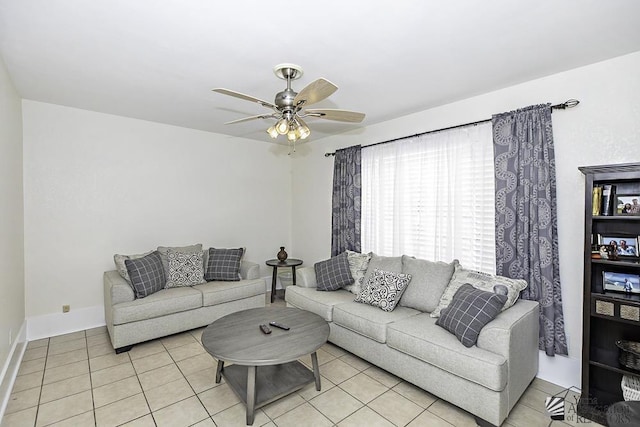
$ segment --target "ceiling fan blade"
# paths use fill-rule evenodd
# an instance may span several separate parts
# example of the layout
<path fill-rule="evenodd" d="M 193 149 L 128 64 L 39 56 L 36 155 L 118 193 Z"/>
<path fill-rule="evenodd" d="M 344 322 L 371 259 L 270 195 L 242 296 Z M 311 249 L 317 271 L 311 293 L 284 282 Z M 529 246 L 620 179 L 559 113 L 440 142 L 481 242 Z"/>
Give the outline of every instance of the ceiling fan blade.
<path fill-rule="evenodd" d="M 294 99 L 294 105 L 298 105 L 302 101 L 304 106 L 313 104 L 325 99 L 335 92 L 339 88 L 329 81 L 323 78 L 321 78 L 312 82 L 303 88 Z"/>
<path fill-rule="evenodd" d="M 359 123 L 363 121 L 366 115 L 363 113 L 352 111 L 336 109 L 306 109 L 305 112 L 305 116 L 319 117 L 320 118 L 330 120 L 346 122 Z"/>
<path fill-rule="evenodd" d="M 213 91 L 222 94 L 234 97 L 252 102 L 254 102 L 266 107 L 276 109 L 275 105 L 269 102 L 247 95 L 234 91 L 222 88 L 216 88 L 211 90 Z"/>
<path fill-rule="evenodd" d="M 261 115 L 257 115 L 243 118 L 234 120 L 232 121 L 226 122 L 223 124 L 234 124 L 252 120 L 259 119 L 275 118 L 275 114 L 265 114 Z"/>

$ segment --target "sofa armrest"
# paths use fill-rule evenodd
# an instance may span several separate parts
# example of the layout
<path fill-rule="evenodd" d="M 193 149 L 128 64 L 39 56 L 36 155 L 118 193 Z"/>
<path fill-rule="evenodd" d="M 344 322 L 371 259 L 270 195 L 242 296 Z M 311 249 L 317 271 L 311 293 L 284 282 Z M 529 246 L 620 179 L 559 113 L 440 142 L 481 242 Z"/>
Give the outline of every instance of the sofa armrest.
<path fill-rule="evenodd" d="M 120 303 L 133 301 L 135 297 L 132 287 L 126 281 L 126 280 L 115 270 L 105 272 L 103 276 L 104 280 L 104 287 L 105 307 L 109 307 Z"/>
<path fill-rule="evenodd" d="M 303 267 L 296 270 L 296 285 L 300 287 L 309 288 L 316 288 L 317 286 L 315 271 L 314 267 Z"/>
<path fill-rule="evenodd" d="M 248 261 L 242 260 L 240 266 L 240 274 L 243 279 L 256 279 L 260 278 L 260 269 L 259 264 Z"/>

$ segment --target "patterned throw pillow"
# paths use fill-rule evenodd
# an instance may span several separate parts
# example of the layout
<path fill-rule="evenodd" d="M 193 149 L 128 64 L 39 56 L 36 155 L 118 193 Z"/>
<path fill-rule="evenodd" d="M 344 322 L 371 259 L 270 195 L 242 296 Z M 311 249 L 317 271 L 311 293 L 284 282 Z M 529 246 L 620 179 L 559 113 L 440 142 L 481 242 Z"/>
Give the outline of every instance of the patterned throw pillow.
<path fill-rule="evenodd" d="M 411 279 L 411 274 L 390 272 L 378 269 L 375 269 L 363 287 L 361 291 L 356 297 L 354 301 L 363 303 L 378 307 L 385 311 L 389 312 L 393 311 L 409 283 Z"/>
<path fill-rule="evenodd" d="M 343 286 L 343 288 L 356 295 L 361 291 L 364 280 L 364 277 L 370 262 L 372 253 L 364 254 L 348 250 L 346 250 L 350 271 L 353 278 L 353 283 Z"/>
<path fill-rule="evenodd" d="M 324 261 L 314 264 L 314 269 L 316 274 L 317 288 L 318 291 L 334 291 L 339 289 L 346 285 L 351 284 L 353 281 L 346 252 L 341 253 L 341 254 Z"/>
<path fill-rule="evenodd" d="M 437 308 L 431 313 L 430 317 L 439 317 L 441 310 L 447 307 L 451 302 L 457 290 L 464 284 L 469 283 L 475 288 L 494 293 L 506 293 L 507 297 L 507 301 L 502 309 L 505 310 L 515 304 L 519 296 L 521 291 L 527 287 L 527 282 L 522 279 L 511 279 L 506 277 L 493 275 L 487 273 L 466 269 L 461 266 L 457 260 L 454 260 L 455 270 L 450 282 L 441 297 Z"/>
<path fill-rule="evenodd" d="M 239 273 L 241 260 L 243 252 L 243 248 L 233 249 L 221 249 L 209 248 L 207 267 L 205 274 L 205 281 L 239 281 L 240 279 Z"/>
<path fill-rule="evenodd" d="M 441 314 L 436 324 L 454 334 L 465 347 L 470 347 L 476 344 L 479 335 L 482 328 L 500 313 L 507 300 L 507 296 L 477 289 L 469 284 L 463 284 L 456 292 L 449 306 L 442 310 Z"/>
<path fill-rule="evenodd" d="M 154 251 L 150 251 L 142 254 L 129 255 L 125 255 L 115 254 L 114 257 L 114 262 L 117 270 L 121 276 L 131 285 L 131 282 L 125 263 L 126 260 L 131 260 L 141 258 L 148 255 Z"/>
<path fill-rule="evenodd" d="M 136 298 L 143 298 L 163 289 L 166 282 L 165 273 L 160 255 L 156 250 L 150 254 L 141 258 L 130 260 L 125 260 L 125 264 L 127 269 Z"/>
<path fill-rule="evenodd" d="M 167 247 L 161 246 L 157 247 L 157 250 L 160 254 L 165 272 L 165 276 L 168 280 L 170 276 L 168 257 L 168 251 L 171 249 L 175 251 L 183 252 L 188 253 L 193 253 L 202 252 L 202 244 L 197 244 L 193 245 L 179 247 Z"/>
<path fill-rule="evenodd" d="M 189 253 L 179 251 L 169 248 L 167 256 L 168 260 L 169 272 L 165 288 L 187 286 L 191 286 L 204 283 L 203 255 L 202 251 Z"/>

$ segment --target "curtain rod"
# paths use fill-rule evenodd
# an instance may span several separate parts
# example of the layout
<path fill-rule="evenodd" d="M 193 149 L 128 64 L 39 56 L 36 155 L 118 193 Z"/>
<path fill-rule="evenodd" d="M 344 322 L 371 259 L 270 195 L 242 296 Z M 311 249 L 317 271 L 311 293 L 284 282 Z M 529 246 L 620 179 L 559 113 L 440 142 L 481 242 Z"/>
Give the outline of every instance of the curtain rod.
<path fill-rule="evenodd" d="M 478 121 L 457 125 L 430 131 L 423 132 L 408 136 L 400 137 L 385 141 L 375 143 L 363 146 L 363 148 L 375 146 L 388 143 L 406 139 L 429 134 L 434 133 L 445 131 L 468 126 L 472 126 L 491 121 L 491 118 Z M 578 105 L 580 101 L 574 99 L 570 99 L 562 103 L 551 106 L 552 111 L 555 109 L 563 109 L 572 108 Z M 325 157 L 335 156 L 335 152 L 324 153 Z"/>

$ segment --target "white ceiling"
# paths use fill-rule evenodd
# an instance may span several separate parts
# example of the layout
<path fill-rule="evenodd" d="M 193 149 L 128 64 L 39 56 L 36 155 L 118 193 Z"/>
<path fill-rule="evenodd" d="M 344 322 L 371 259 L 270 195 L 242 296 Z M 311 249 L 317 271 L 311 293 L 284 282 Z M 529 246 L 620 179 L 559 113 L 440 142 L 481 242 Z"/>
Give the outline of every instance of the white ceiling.
<path fill-rule="evenodd" d="M 271 122 L 262 119 L 228 126 L 223 122 L 271 111 L 253 103 L 210 92 L 213 87 L 224 87 L 270 101 L 286 84 L 272 73 L 273 66 L 286 61 L 304 67 L 304 76 L 292 84 L 295 91 L 321 76 L 338 85 L 338 92 L 313 107 L 355 110 L 368 114 L 363 124 L 348 124 L 310 118 L 311 141 L 360 126 L 366 126 L 562 71 L 640 50 L 640 0 L 539 0 L 535 1 L 355 0 L 292 1 L 240 0 L 223 2 L 207 0 L 1 0 L 0 5 L 0 53 L 19 92 L 23 98 L 271 142 L 265 130 Z M 555 102 L 564 100 L 539 99 L 534 102 Z"/>

